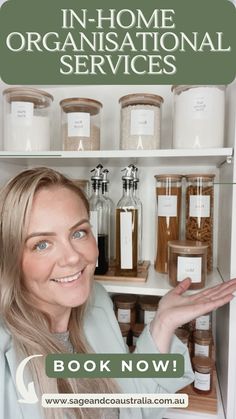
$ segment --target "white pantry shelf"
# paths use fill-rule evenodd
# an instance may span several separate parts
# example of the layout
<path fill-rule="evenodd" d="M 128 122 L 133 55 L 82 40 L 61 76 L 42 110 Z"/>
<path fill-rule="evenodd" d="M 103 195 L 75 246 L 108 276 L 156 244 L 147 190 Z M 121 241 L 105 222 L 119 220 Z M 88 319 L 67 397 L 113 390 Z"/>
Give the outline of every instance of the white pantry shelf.
<path fill-rule="evenodd" d="M 160 274 L 156 272 L 153 265 L 150 265 L 148 273 L 148 278 L 146 282 L 132 282 L 127 280 L 125 281 L 117 281 L 97 280 L 97 282 L 101 283 L 109 293 L 124 293 L 128 294 L 151 295 L 162 296 L 166 294 L 169 290 L 173 289 L 168 282 L 168 276 L 165 274 Z M 207 276 L 206 288 L 217 285 L 222 283 L 222 279 L 217 269 L 214 269 L 212 273 Z M 193 293 L 197 291 L 187 291 L 190 293 Z"/>
<path fill-rule="evenodd" d="M 178 165 L 197 166 L 202 165 L 215 166 L 219 166 L 226 161 L 230 162 L 233 155 L 233 148 L 212 148 L 210 149 L 171 149 L 149 150 L 110 150 L 88 151 L 59 151 L 31 152 L 14 152 L 0 151 L 0 159 L 11 162 L 17 162 L 19 165 L 19 160 L 23 163 L 31 161 L 35 164 L 42 164 L 43 162 L 53 160 L 53 165 L 59 166 L 64 165 L 73 165 L 78 160 L 86 166 L 94 166 L 94 162 L 99 161 L 103 162 L 105 166 L 108 160 L 113 166 L 117 166 L 132 162 L 142 166 L 149 166 L 156 165 L 161 166 Z"/>

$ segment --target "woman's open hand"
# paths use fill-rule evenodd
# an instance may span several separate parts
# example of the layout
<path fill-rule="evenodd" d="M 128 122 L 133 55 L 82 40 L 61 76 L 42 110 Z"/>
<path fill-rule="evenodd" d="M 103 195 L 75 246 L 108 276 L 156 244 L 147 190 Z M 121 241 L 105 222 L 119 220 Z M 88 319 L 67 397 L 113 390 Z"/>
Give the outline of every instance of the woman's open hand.
<path fill-rule="evenodd" d="M 183 295 L 189 287 L 191 283 L 191 279 L 187 278 L 179 283 L 177 287 L 167 293 L 160 301 L 156 315 L 152 322 L 150 327 L 151 333 L 158 347 L 161 352 L 168 352 L 172 336 L 176 328 L 198 317 L 216 309 L 231 301 L 234 297 L 233 293 L 236 291 L 236 278 L 229 281 L 211 288 L 205 289 L 192 295 Z"/>

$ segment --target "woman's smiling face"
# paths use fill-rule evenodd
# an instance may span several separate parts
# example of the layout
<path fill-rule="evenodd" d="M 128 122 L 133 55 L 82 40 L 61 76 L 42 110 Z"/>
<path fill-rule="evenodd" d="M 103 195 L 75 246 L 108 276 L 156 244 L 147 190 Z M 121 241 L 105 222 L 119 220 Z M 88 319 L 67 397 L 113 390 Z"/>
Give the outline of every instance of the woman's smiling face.
<path fill-rule="evenodd" d="M 47 313 L 53 318 L 63 315 L 69 316 L 71 308 L 83 304 L 87 299 L 90 293 L 94 271 L 98 254 L 96 242 L 91 230 L 88 213 L 82 200 L 73 190 L 64 187 L 41 188 L 35 195 L 29 221 L 28 230 L 23 252 L 22 263 L 23 282 L 31 297 L 34 304 L 41 310 Z"/>

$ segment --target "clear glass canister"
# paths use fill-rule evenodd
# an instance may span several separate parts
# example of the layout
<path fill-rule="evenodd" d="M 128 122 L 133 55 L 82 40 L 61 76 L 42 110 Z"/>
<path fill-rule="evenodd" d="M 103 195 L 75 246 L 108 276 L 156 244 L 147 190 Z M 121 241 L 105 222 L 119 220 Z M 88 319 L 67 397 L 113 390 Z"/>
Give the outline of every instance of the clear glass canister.
<path fill-rule="evenodd" d="M 199 289 L 204 287 L 206 279 L 207 271 L 207 244 L 195 241 L 185 241 L 181 240 L 179 241 L 170 241 L 168 244 L 169 250 L 168 265 L 169 281 L 171 286 L 176 286 L 181 281 L 187 277 L 191 278 L 192 283 L 189 289 Z"/>
<path fill-rule="evenodd" d="M 101 103 L 95 100 L 86 98 L 68 98 L 60 101 L 61 109 L 61 126 L 62 134 L 63 150 L 70 151 L 93 150 L 100 150 L 100 112 L 102 107 Z"/>
<path fill-rule="evenodd" d="M 131 325 L 131 326 L 135 324 L 136 320 L 136 305 L 137 299 L 136 295 L 128 294 L 118 294 L 114 296 L 115 312 L 117 319 L 119 323 L 126 323 Z"/>
<path fill-rule="evenodd" d="M 204 85 L 202 86 L 180 85 L 171 87 L 174 94 L 174 109 L 173 132 L 173 148 L 205 148 L 224 147 L 224 142 L 225 107 L 225 86 L 218 85 Z"/>
<path fill-rule="evenodd" d="M 195 377 L 194 378 L 193 387 L 196 392 L 200 394 L 208 394 L 211 392 L 213 383 L 213 374 L 214 362 L 211 358 L 207 357 L 206 357 L 197 356 L 192 358 L 192 364 L 194 372 Z"/>
<path fill-rule="evenodd" d="M 186 240 L 195 240 L 204 242 L 208 245 L 207 264 L 207 271 L 211 273 L 213 265 L 213 224 L 214 188 L 214 179 L 215 175 L 204 175 L 199 174 L 195 175 L 187 175 L 186 178 L 187 183 L 186 194 Z"/>
<path fill-rule="evenodd" d="M 200 356 L 211 357 L 212 355 L 212 343 L 213 343 L 212 339 L 212 335 L 211 331 L 205 330 L 195 330 L 193 333 L 193 344 L 194 356 Z"/>
<path fill-rule="evenodd" d="M 141 93 L 143 94 L 132 94 L 121 97 L 119 101 L 121 108 L 120 146 L 121 149 L 160 149 L 161 125 L 161 106 L 163 102 L 163 97 L 153 94 Z"/>
<path fill-rule="evenodd" d="M 167 273 L 168 269 L 168 241 L 173 240 L 178 240 L 180 233 L 180 221 L 182 186 L 181 182 L 182 176 L 171 174 L 166 175 L 155 175 L 156 181 L 157 213 L 157 250 L 155 264 L 156 271 L 163 273 Z"/>
<path fill-rule="evenodd" d="M 37 89 L 16 87 L 17 88 L 9 88 L 3 91 L 3 113 L 4 111 L 3 124 L 4 150 L 9 151 L 50 151 L 50 123 L 51 105 L 53 100 L 53 96 L 46 92 Z"/>

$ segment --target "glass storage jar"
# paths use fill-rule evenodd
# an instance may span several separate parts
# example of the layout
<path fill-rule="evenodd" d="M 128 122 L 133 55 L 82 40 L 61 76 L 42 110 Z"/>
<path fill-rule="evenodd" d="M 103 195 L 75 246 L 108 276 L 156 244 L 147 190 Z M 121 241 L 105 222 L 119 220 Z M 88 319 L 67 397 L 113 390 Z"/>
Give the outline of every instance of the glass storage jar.
<path fill-rule="evenodd" d="M 187 277 L 191 278 L 192 283 L 189 289 L 199 289 L 204 287 L 206 279 L 207 271 L 207 244 L 196 241 L 187 241 L 181 240 L 179 241 L 170 241 L 168 244 L 168 253 L 169 251 L 168 265 L 169 281 L 171 286 L 175 286 L 181 281 Z"/>
<path fill-rule="evenodd" d="M 224 147 L 224 142 L 225 107 L 225 86 L 218 85 L 204 85 L 200 86 L 194 85 L 171 86 L 174 93 L 174 109 L 173 132 L 173 148 L 205 148 Z"/>
<path fill-rule="evenodd" d="M 50 151 L 50 123 L 51 105 L 53 100 L 53 96 L 46 92 L 41 90 L 31 88 L 19 87 L 15 87 L 13 88 L 9 88 L 3 91 L 3 110 L 4 114 L 3 121 L 3 128 L 4 150 L 9 151 L 23 151 L 27 152 L 34 151 Z"/>
<path fill-rule="evenodd" d="M 130 346 L 131 342 L 130 343 L 131 333 L 130 325 L 126 323 L 119 323 L 119 325 L 124 342 L 126 345 Z"/>
<path fill-rule="evenodd" d="M 186 240 L 195 240 L 204 242 L 208 245 L 207 260 L 207 269 L 208 273 L 212 271 L 213 263 L 213 224 L 214 222 L 213 217 L 214 195 L 214 174 L 194 174 L 186 176 L 187 185 L 186 192 Z"/>
<path fill-rule="evenodd" d="M 140 296 L 138 301 L 139 309 L 139 319 L 140 323 L 142 323 L 147 324 L 151 322 L 155 316 L 158 306 L 160 299 L 159 297 L 153 296 Z"/>
<path fill-rule="evenodd" d="M 115 312 L 117 319 L 119 323 L 126 323 L 131 325 L 131 326 L 135 324 L 136 320 L 136 307 L 137 297 L 136 295 L 128 294 L 118 294 L 114 296 Z"/>
<path fill-rule="evenodd" d="M 120 149 L 160 149 L 161 125 L 161 106 L 163 102 L 163 97 L 154 94 L 140 93 L 136 94 L 131 94 L 121 97 L 119 101 L 121 108 L 121 117 L 120 140 Z"/>
<path fill-rule="evenodd" d="M 183 328 L 178 328 L 175 330 L 175 334 L 182 342 L 183 343 L 187 346 L 189 345 L 189 341 L 190 333 L 189 331 Z"/>
<path fill-rule="evenodd" d="M 212 353 L 212 343 L 213 343 L 211 331 L 205 330 L 195 330 L 193 333 L 193 346 L 194 356 L 201 356 L 210 357 L 211 359 Z"/>
<path fill-rule="evenodd" d="M 182 186 L 181 181 L 183 176 L 172 174 L 164 174 L 162 175 L 156 175 L 156 186 L 157 208 L 157 250 L 155 264 L 156 271 L 163 273 L 167 273 L 168 269 L 168 241 L 173 240 L 178 240 L 180 233 L 180 221 Z"/>
<path fill-rule="evenodd" d="M 132 338 L 133 336 L 132 344 L 134 348 L 134 350 L 137 342 L 137 340 L 143 331 L 145 326 L 145 324 L 141 323 L 135 323 L 132 327 Z"/>
<path fill-rule="evenodd" d="M 84 98 L 68 98 L 60 101 L 61 111 L 61 126 L 62 134 L 63 150 L 68 151 L 96 150 L 100 150 L 100 113 L 102 106 L 100 102 L 92 99 Z"/>
<path fill-rule="evenodd" d="M 194 391 L 200 394 L 208 394 L 210 393 L 212 389 L 213 379 L 213 374 L 214 362 L 211 358 L 207 357 L 206 357 L 197 356 L 192 358 L 192 363 L 194 374 L 194 378 L 193 387 Z"/>

